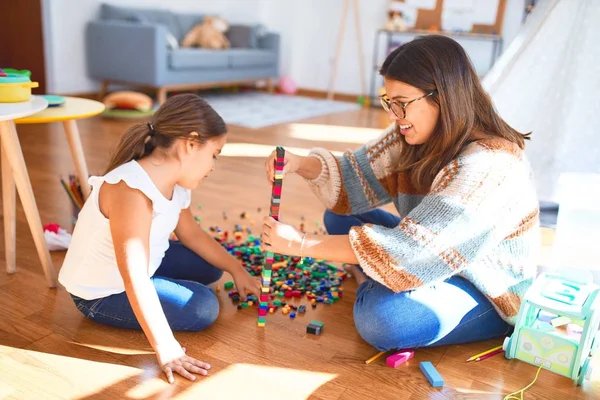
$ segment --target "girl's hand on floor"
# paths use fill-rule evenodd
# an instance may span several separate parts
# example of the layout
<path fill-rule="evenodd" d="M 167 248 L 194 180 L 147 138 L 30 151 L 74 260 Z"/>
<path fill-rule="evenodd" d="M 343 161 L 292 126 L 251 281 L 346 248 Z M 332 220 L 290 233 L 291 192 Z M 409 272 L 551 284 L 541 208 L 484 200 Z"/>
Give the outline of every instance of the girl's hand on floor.
<path fill-rule="evenodd" d="M 157 351 L 158 362 L 166 376 L 169 383 L 174 383 L 173 371 L 187 379 L 193 381 L 196 379 L 196 375 L 192 374 L 207 375 L 211 366 L 208 364 L 186 355 L 186 349 L 177 345 L 179 347 L 179 351 L 170 351 L 166 350 L 162 351 Z"/>
<path fill-rule="evenodd" d="M 301 162 L 304 157 L 294 154 L 287 151 L 285 152 L 283 172 L 284 177 L 289 173 L 295 173 L 301 166 Z M 265 164 L 266 170 L 266 174 L 268 182 L 272 185 L 274 182 L 274 161 L 276 157 L 276 150 L 271 153 L 271 154 L 267 159 Z"/>
<path fill-rule="evenodd" d="M 292 226 L 280 222 L 271 217 L 265 217 L 263 221 L 262 232 L 262 236 L 261 238 L 263 250 L 291 256 L 299 255 L 302 239 L 305 234 Z"/>
<path fill-rule="evenodd" d="M 232 274 L 236 287 L 241 297 L 245 298 L 247 292 L 257 295 L 259 295 L 261 289 L 260 278 L 251 276 L 242 266 L 240 270 Z"/>

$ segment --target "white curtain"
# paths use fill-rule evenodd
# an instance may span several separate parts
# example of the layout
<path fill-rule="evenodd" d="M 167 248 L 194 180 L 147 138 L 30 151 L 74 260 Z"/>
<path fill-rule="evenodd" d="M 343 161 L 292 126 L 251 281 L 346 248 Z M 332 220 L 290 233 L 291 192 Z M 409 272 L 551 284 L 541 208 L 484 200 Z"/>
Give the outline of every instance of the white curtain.
<path fill-rule="evenodd" d="M 541 0 L 530 15 L 517 36 L 484 79 L 483 83 L 502 117 L 520 132 L 532 132 L 532 139 L 528 144 L 526 151 L 536 175 L 538 193 L 541 201 L 557 201 L 556 192 L 559 175 L 564 172 L 600 173 L 600 0 Z"/>

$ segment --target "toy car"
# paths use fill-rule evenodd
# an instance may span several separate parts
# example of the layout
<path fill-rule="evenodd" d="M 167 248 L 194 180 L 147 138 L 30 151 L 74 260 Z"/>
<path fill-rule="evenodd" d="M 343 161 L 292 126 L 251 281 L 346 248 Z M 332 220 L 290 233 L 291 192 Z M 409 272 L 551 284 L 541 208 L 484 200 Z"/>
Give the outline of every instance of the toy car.
<path fill-rule="evenodd" d="M 600 344 L 600 336 L 598 330 L 600 319 L 600 286 L 593 283 L 592 276 L 584 271 L 566 270 L 561 272 L 543 273 L 537 278 L 527 292 L 521 305 L 513 334 L 505 339 L 503 347 L 507 359 L 515 358 L 573 379 L 578 385 L 582 385 L 584 378 L 589 380 L 592 370 L 590 363 L 591 359 Z"/>

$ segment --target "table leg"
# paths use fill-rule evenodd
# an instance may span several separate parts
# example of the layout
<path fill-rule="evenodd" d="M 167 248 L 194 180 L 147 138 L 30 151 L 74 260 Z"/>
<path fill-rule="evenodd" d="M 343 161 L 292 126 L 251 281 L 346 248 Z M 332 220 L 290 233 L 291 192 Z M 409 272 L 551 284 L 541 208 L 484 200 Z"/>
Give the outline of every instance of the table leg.
<path fill-rule="evenodd" d="M 77 125 L 75 120 L 62 121 L 72 155 L 80 185 L 84 196 L 84 200 L 90 196 L 91 189 L 88 183 L 89 175 Z"/>
<path fill-rule="evenodd" d="M 4 222 L 5 250 L 6 262 L 6 267 L 7 273 L 11 274 L 16 272 L 16 189 L 12 170 L 4 146 L 2 145 L 1 165 L 2 169 L 2 180 L 3 200 Z"/>
<path fill-rule="evenodd" d="M 12 121 L 0 121 L 0 132 L 2 144 L 4 151 L 3 155 L 7 156 L 14 179 L 33 238 L 43 269 L 46 279 L 50 287 L 54 288 L 57 284 L 57 277 L 44 236 L 42 224 L 25 163 L 16 130 Z"/>

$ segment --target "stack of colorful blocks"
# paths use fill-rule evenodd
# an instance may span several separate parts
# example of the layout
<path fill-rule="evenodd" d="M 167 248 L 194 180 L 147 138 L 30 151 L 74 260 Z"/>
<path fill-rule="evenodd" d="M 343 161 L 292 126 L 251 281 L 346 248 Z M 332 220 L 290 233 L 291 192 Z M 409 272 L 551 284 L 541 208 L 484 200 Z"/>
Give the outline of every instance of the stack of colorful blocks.
<path fill-rule="evenodd" d="M 280 203 L 283 177 L 283 171 L 285 154 L 285 150 L 281 147 L 276 147 L 276 157 L 274 163 L 275 174 L 272 189 L 272 193 L 270 211 L 270 215 L 273 219 L 278 220 L 279 216 Z M 271 280 L 271 271 L 274 260 L 274 252 L 266 252 L 266 263 L 264 268 L 263 268 L 261 280 L 261 291 L 259 308 L 258 327 L 264 327 L 267 313 Z"/>

